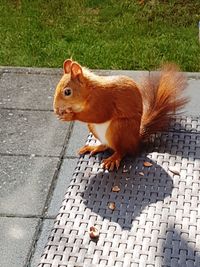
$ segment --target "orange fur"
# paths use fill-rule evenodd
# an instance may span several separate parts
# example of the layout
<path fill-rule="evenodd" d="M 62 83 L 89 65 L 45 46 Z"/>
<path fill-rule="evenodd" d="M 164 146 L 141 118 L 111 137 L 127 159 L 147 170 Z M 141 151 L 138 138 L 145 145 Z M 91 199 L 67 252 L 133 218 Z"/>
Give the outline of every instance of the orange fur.
<path fill-rule="evenodd" d="M 183 106 L 188 100 L 180 95 L 185 88 L 186 82 L 184 75 L 177 71 L 175 65 L 169 65 L 164 68 L 160 74 L 153 75 L 145 80 L 144 84 L 140 88 L 131 78 L 124 76 L 112 76 L 106 77 L 96 75 L 71 60 L 64 61 L 64 74 L 56 89 L 54 99 L 54 109 L 59 118 L 64 121 L 77 120 L 88 123 L 89 129 L 98 140 L 103 134 L 106 143 L 99 147 L 99 151 L 105 150 L 109 146 L 115 153 L 103 162 L 105 168 L 112 170 L 116 167 L 118 168 L 121 159 L 127 154 L 135 154 L 138 150 L 141 141 L 147 138 L 153 133 L 166 129 L 170 120 L 173 116 L 175 111 Z M 88 147 L 79 150 L 85 152 L 98 152 L 98 149 L 94 147 Z M 68 96 L 64 95 L 66 87 L 71 89 L 72 95 Z"/>
<path fill-rule="evenodd" d="M 142 117 L 141 128 L 140 132 L 143 139 L 147 139 L 152 134 L 157 132 L 166 130 L 168 126 L 170 121 L 174 116 L 178 110 L 182 108 L 188 101 L 188 98 L 181 96 L 186 87 L 187 83 L 186 77 L 181 73 L 176 65 L 172 64 L 166 64 L 161 70 L 161 72 L 154 73 L 150 76 L 146 78 L 141 87 L 141 90 L 143 98 L 144 112 Z"/>

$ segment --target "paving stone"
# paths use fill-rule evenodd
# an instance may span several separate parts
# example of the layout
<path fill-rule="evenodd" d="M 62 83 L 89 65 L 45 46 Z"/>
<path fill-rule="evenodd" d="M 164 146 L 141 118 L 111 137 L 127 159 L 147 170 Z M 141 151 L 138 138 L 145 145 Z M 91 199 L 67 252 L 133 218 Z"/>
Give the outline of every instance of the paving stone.
<path fill-rule="evenodd" d="M 52 180 L 57 167 L 58 162 L 58 158 L 29 157 L 19 156 L 1 156 L 0 167 L 0 214 L 21 215 L 41 215 L 43 210 Z"/>
<path fill-rule="evenodd" d="M 32 245 L 32 243 L 37 225 L 38 225 L 39 219 L 29 218 L 0 218 L 0 234 L 1 238 L 0 247 L 0 267 L 24 267 L 26 263 L 28 255 Z"/>
<path fill-rule="evenodd" d="M 1 78 L 0 83 L 0 95 L 1 93 L 0 102 L 0 107 L 8 108 L 27 109 L 53 110 L 53 97 L 56 85 L 60 79 L 60 75 L 54 76 L 56 75 L 47 75 L 43 74 L 37 75 L 38 74 L 15 73 L 4 73 Z"/>
<path fill-rule="evenodd" d="M 64 124 L 57 120 L 52 112 L 30 111 L 5 110 L 1 110 L 0 117 L 0 123 L 1 127 L 0 130 L 0 153 L 17 154 L 35 154 L 42 155 L 59 156 L 61 151 L 63 147 L 64 140 L 68 130 L 69 124 Z"/>
<path fill-rule="evenodd" d="M 35 267 L 39 264 L 40 258 L 43 252 L 45 246 L 48 240 L 48 238 L 53 227 L 54 223 L 54 219 L 45 219 L 43 223 L 40 235 L 38 241 L 37 239 L 36 247 L 35 251 L 32 257 L 31 262 L 29 266 L 30 267 Z"/>
<path fill-rule="evenodd" d="M 78 157 L 78 153 L 77 153 L 80 148 L 85 145 L 86 140 L 89 133 L 89 131 L 86 123 L 76 121 L 74 125 L 73 130 L 71 134 L 71 136 L 67 147 L 65 155 L 66 156 L 71 157 L 69 156 Z"/>
<path fill-rule="evenodd" d="M 184 109 L 184 111 L 186 115 L 198 115 L 199 117 L 200 111 L 200 79 L 189 79 L 188 82 L 188 87 L 186 93 L 190 98 L 190 102 L 188 103 Z"/>
<path fill-rule="evenodd" d="M 63 198 L 68 187 L 71 179 L 73 175 L 78 159 L 65 159 L 62 164 L 61 169 L 59 174 L 57 183 L 52 196 L 51 202 L 48 209 L 47 214 L 48 216 L 52 216 L 56 217 L 57 214 L 62 203 Z"/>

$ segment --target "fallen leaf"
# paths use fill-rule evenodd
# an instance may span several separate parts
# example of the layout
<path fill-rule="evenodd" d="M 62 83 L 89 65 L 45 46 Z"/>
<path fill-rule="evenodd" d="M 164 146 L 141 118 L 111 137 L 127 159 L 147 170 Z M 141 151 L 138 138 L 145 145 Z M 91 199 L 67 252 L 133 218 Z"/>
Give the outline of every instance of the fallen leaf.
<path fill-rule="evenodd" d="M 89 232 L 90 238 L 94 239 L 99 237 L 99 231 L 96 227 L 92 226 L 89 228 Z"/>
<path fill-rule="evenodd" d="M 119 186 L 115 185 L 114 187 L 113 185 L 112 192 L 119 192 L 120 190 Z"/>
<path fill-rule="evenodd" d="M 144 176 L 144 173 L 143 172 L 139 172 L 140 177 L 141 176 Z"/>
<path fill-rule="evenodd" d="M 178 167 L 174 166 L 169 166 L 169 170 L 173 173 L 177 175 L 180 175 L 180 173 L 178 169 Z"/>
<path fill-rule="evenodd" d="M 117 207 L 116 206 L 114 202 L 109 202 L 108 204 L 108 208 L 112 210 L 113 210 Z"/>
<path fill-rule="evenodd" d="M 146 161 L 142 164 L 146 167 L 151 167 L 153 164 L 149 162 Z"/>

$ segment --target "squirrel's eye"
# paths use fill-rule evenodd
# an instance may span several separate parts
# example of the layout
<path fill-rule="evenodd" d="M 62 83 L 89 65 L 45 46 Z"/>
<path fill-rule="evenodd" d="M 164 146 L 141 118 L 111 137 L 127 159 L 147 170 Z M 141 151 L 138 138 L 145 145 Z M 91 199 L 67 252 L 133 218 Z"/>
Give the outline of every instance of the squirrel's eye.
<path fill-rule="evenodd" d="M 66 96 L 70 96 L 72 93 L 72 89 L 70 88 L 65 88 L 64 91 L 64 95 Z"/>

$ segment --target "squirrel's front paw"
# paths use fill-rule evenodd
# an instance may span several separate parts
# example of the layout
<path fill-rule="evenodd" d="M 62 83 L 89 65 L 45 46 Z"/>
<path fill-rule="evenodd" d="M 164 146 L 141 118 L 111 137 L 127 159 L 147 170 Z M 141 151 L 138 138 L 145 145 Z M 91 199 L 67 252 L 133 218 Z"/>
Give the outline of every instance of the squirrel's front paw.
<path fill-rule="evenodd" d="M 70 121 L 74 120 L 74 113 L 72 112 L 68 113 L 65 113 L 61 115 L 58 116 L 58 119 L 62 121 Z"/>
<path fill-rule="evenodd" d="M 96 146 L 94 146 L 86 145 L 81 148 L 78 152 L 78 154 L 81 154 L 79 155 L 84 154 L 90 152 L 90 154 L 91 156 L 97 153 L 102 152 L 106 150 L 107 150 L 108 147 L 105 145 L 101 145 L 103 144 Z"/>

